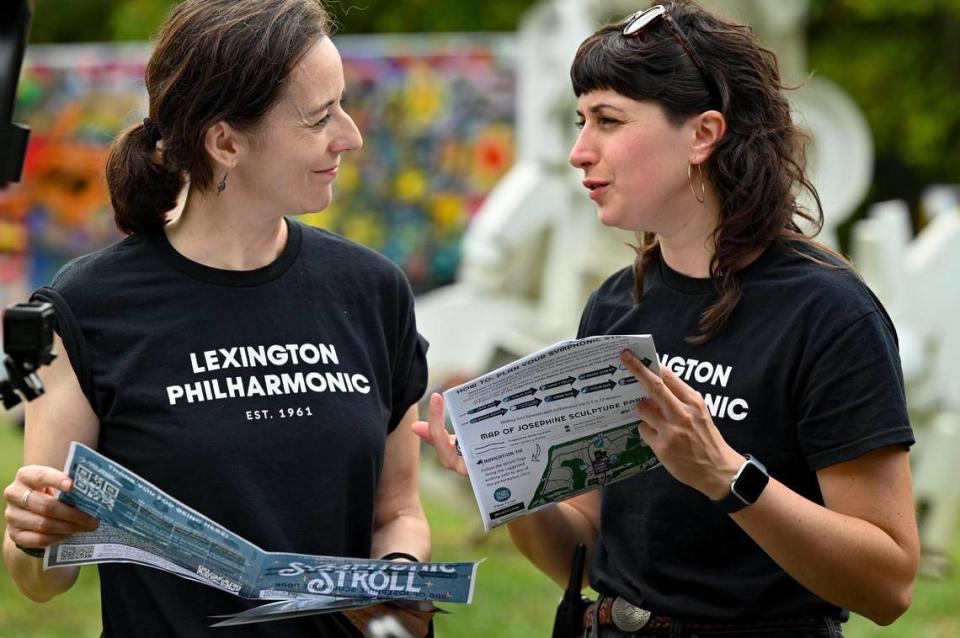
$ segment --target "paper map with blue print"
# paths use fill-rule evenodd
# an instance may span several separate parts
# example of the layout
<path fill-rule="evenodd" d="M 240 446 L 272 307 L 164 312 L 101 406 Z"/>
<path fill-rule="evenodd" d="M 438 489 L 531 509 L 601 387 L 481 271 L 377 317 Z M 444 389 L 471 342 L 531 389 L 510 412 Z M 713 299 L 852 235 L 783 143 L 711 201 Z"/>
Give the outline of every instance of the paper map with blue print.
<path fill-rule="evenodd" d="M 478 563 L 415 563 L 271 552 L 265 551 L 175 499 L 147 481 L 83 444 L 72 442 L 65 470 L 75 482 L 70 492 L 60 492 L 59 499 L 102 521 L 96 532 L 76 534 L 46 549 L 43 568 L 121 561 L 161 569 L 246 598 L 272 600 L 312 599 L 297 610 L 302 614 L 309 608 L 312 613 L 391 601 L 469 603 L 472 598 Z M 271 619 L 272 614 L 290 614 L 289 607 L 278 606 L 246 614 L 245 622 Z"/>
<path fill-rule="evenodd" d="M 657 466 L 657 459 L 639 436 L 634 405 L 646 396 L 642 387 L 620 361 L 619 354 L 629 348 L 647 367 L 659 375 L 661 370 L 651 335 L 609 335 L 560 342 L 500 368 L 488 374 L 446 391 L 444 397 L 486 530 L 546 506 Z"/>

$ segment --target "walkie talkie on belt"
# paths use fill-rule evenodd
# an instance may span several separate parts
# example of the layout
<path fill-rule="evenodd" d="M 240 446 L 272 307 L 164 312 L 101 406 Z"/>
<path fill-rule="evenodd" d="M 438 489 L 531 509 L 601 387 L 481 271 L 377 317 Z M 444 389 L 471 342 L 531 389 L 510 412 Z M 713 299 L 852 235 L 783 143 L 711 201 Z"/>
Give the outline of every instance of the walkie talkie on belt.
<path fill-rule="evenodd" d="M 575 549 L 568 585 L 557 608 L 553 630 L 552 638 L 577 638 L 583 633 L 583 614 L 590 601 L 581 595 L 586 549 L 584 543 L 578 543 Z"/>

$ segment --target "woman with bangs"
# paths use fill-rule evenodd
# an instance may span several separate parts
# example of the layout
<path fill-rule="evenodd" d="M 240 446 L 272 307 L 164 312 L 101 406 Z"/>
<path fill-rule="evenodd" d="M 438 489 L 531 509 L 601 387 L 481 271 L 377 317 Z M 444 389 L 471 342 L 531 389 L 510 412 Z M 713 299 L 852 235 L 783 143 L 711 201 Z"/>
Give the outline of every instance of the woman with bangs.
<path fill-rule="evenodd" d="M 570 154 L 602 224 L 637 232 L 636 261 L 610 278 L 589 298 L 577 336 L 652 333 L 664 365 L 661 379 L 625 351 L 621 359 L 650 394 L 637 408 L 639 434 L 662 463 L 656 468 L 509 523 L 510 534 L 521 552 L 562 587 L 568 582 L 572 550 L 581 542 L 589 549 L 588 582 L 601 596 L 584 611 L 583 635 L 605 637 L 678 636 L 838 636 L 851 610 L 885 626 L 910 606 L 919 553 L 908 454 L 914 438 L 907 414 L 895 330 L 883 307 L 844 259 L 803 232 L 802 221 L 819 229 L 823 218 L 816 190 L 805 173 L 802 134 L 792 122 L 774 55 L 762 47 L 748 28 L 713 15 L 692 2 L 674 2 L 635 13 L 619 23 L 604 26 L 581 44 L 571 70 L 580 133 Z M 442 398 L 432 396 L 429 421 L 414 425 L 449 468 L 466 473 L 442 422 Z M 797 201 L 805 190 L 814 208 L 805 211 Z M 725 370 L 723 375 L 699 374 L 705 368 Z"/>

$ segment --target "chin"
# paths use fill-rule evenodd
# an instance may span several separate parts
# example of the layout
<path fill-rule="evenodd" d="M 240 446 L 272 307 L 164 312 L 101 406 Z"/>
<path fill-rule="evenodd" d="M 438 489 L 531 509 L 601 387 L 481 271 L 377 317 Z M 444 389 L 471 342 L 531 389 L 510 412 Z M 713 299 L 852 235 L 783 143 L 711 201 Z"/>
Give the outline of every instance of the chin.
<path fill-rule="evenodd" d="M 603 207 L 598 207 L 597 214 L 598 221 L 604 226 L 617 228 L 621 227 L 622 220 L 615 212 Z"/>
<path fill-rule="evenodd" d="M 328 193 L 324 196 L 318 197 L 310 201 L 306 202 L 308 206 L 301 214 L 306 213 L 313 213 L 322 211 L 330 206 L 332 199 L 332 194 Z"/>

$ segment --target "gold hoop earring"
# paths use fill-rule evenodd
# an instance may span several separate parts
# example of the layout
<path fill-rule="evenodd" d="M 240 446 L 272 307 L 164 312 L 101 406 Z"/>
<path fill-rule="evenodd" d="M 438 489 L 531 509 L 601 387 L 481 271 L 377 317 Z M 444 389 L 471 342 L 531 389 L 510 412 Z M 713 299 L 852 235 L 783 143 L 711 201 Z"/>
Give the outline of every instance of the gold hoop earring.
<path fill-rule="evenodd" d="M 229 169 L 227 169 L 224 174 L 223 177 L 217 186 L 217 194 L 218 196 L 225 190 L 227 177 L 229 174 Z"/>
<path fill-rule="evenodd" d="M 701 204 L 705 204 L 705 182 L 703 176 L 701 164 L 697 164 L 700 182 L 701 182 L 700 195 L 698 196 L 694 187 L 692 179 L 692 164 L 688 162 L 688 181 L 692 193 L 696 200 Z"/>

